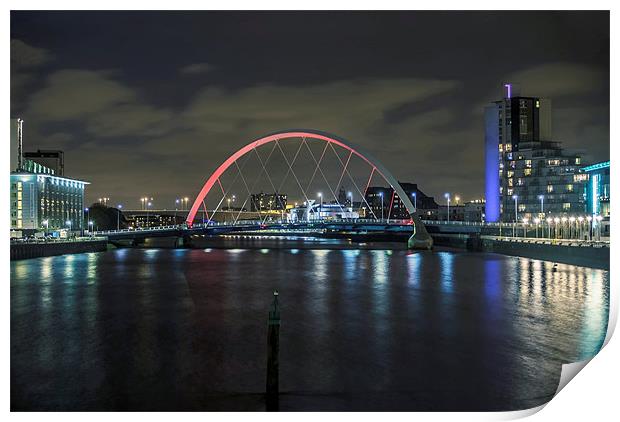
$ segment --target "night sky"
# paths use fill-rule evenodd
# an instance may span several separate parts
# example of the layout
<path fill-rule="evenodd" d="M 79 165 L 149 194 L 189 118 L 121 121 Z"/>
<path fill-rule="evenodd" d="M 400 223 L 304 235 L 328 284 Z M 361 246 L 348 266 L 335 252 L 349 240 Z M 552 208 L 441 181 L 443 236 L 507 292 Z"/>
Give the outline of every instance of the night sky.
<path fill-rule="evenodd" d="M 11 116 L 24 118 L 24 150 L 57 149 L 65 150 L 65 175 L 90 181 L 88 201 L 104 195 L 128 208 L 138 208 L 140 196 L 155 196 L 156 208 L 166 208 L 178 196 L 194 197 L 210 173 L 239 147 L 264 134 L 291 128 L 311 128 L 332 132 L 368 149 L 400 180 L 418 183 L 423 191 L 438 198 L 448 190 L 469 199 L 483 196 L 483 106 L 501 96 L 502 82 L 520 84 L 522 94 L 553 99 L 553 136 L 568 148 L 583 151 L 586 163 L 609 159 L 609 12 L 285 12 L 12 12 L 11 17 Z M 15 145 L 11 145 L 11 163 L 15 166 Z"/>

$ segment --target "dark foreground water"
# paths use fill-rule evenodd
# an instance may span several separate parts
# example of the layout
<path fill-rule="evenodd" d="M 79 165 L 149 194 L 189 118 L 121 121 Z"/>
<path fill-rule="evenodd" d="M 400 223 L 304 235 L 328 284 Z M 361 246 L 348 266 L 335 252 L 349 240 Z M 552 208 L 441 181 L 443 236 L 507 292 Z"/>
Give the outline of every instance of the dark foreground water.
<path fill-rule="evenodd" d="M 263 397 L 266 367 L 267 316 L 273 289 L 279 289 L 282 311 L 280 366 L 280 410 L 510 410 L 528 408 L 549 401 L 557 387 L 562 363 L 593 357 L 603 343 L 608 319 L 608 271 L 562 265 L 553 273 L 551 263 L 501 255 L 445 250 L 411 252 L 400 250 L 261 249 L 130 249 L 11 262 L 11 406 L 13 410 L 262 410 L 265 406 Z"/>

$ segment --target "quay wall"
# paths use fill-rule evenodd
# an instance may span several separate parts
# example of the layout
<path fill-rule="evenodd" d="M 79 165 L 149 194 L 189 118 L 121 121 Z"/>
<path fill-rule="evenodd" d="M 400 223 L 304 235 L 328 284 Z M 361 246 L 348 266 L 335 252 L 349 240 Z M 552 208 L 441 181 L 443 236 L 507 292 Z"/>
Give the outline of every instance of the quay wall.
<path fill-rule="evenodd" d="M 17 260 L 42 257 L 68 254 L 92 252 L 101 252 L 107 250 L 107 240 L 89 240 L 87 241 L 77 241 L 38 243 L 12 243 L 10 246 L 10 260 Z"/>

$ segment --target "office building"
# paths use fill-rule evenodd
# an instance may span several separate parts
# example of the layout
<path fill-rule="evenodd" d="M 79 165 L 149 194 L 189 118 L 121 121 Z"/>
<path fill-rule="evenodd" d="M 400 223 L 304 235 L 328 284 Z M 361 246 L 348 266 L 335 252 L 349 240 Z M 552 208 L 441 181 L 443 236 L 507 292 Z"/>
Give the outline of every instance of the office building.
<path fill-rule="evenodd" d="M 368 188 L 366 192 L 365 198 L 369 208 L 368 212 L 363 213 L 367 218 L 388 219 L 408 219 L 410 216 L 408 211 L 399 197 L 391 187 L 378 187 L 374 186 Z M 407 195 L 422 219 L 436 219 L 438 206 L 433 197 L 427 195 L 419 189 L 417 184 L 405 182 L 399 182 L 401 187 Z"/>
<path fill-rule="evenodd" d="M 269 193 L 265 193 L 261 192 L 261 193 L 251 195 L 251 204 L 250 208 L 252 212 L 267 211 L 272 211 L 277 210 L 281 211 L 287 209 L 287 194 Z"/>
<path fill-rule="evenodd" d="M 585 212 L 584 192 L 586 177 L 580 173 L 581 164 L 581 156 L 564 151 L 560 142 L 552 141 L 551 120 L 551 101 L 543 98 L 518 96 L 511 84 L 506 84 L 504 98 L 491 104 L 485 108 L 485 219 L 489 222 L 503 221 L 507 222 L 551 215 L 561 216 Z"/>
<path fill-rule="evenodd" d="M 607 219 L 610 217 L 610 162 L 606 161 L 588 166 L 582 168 L 582 172 L 588 175 L 585 194 L 586 200 L 586 212 L 591 215 L 599 215 Z"/>
<path fill-rule="evenodd" d="M 90 183 L 80 180 L 59 176 L 56 168 L 50 168 L 38 162 L 22 156 L 22 121 L 18 119 L 17 132 L 18 151 L 17 168 L 10 175 L 10 222 L 12 230 L 19 230 L 28 232 L 45 231 L 52 232 L 59 229 L 76 230 L 83 230 L 83 224 L 84 196 L 85 186 Z"/>

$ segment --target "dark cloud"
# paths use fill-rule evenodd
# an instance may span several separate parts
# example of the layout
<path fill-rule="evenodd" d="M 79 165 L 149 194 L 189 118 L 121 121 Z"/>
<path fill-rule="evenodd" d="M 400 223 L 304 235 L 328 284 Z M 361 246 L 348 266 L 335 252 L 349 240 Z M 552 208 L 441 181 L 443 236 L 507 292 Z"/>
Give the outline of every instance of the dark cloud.
<path fill-rule="evenodd" d="M 194 63 L 196 64 L 191 64 L 184 67 L 180 69 L 180 73 L 188 75 L 192 75 L 205 73 L 210 71 L 214 69 L 214 66 L 208 63 Z"/>
<path fill-rule="evenodd" d="M 160 196 L 162 202 L 171 203 L 176 196 L 193 196 L 209 173 L 237 148 L 266 133 L 287 128 L 313 128 L 335 133 L 365 147 L 403 181 L 417 182 L 432 196 L 451 191 L 472 198 L 483 194 L 483 106 L 501 95 L 501 83 L 508 81 L 521 85 L 522 94 L 549 97 L 554 101 L 554 136 L 571 148 L 582 148 L 590 161 L 609 158 L 609 13 L 425 12 L 377 13 L 148 13 L 144 12 L 66 13 L 13 12 L 11 56 L 12 113 L 26 119 L 26 148 L 65 148 L 67 168 L 73 176 L 92 181 L 90 197 L 113 196 L 126 203 L 147 194 Z M 100 35 L 114 20 L 115 32 Z"/>

